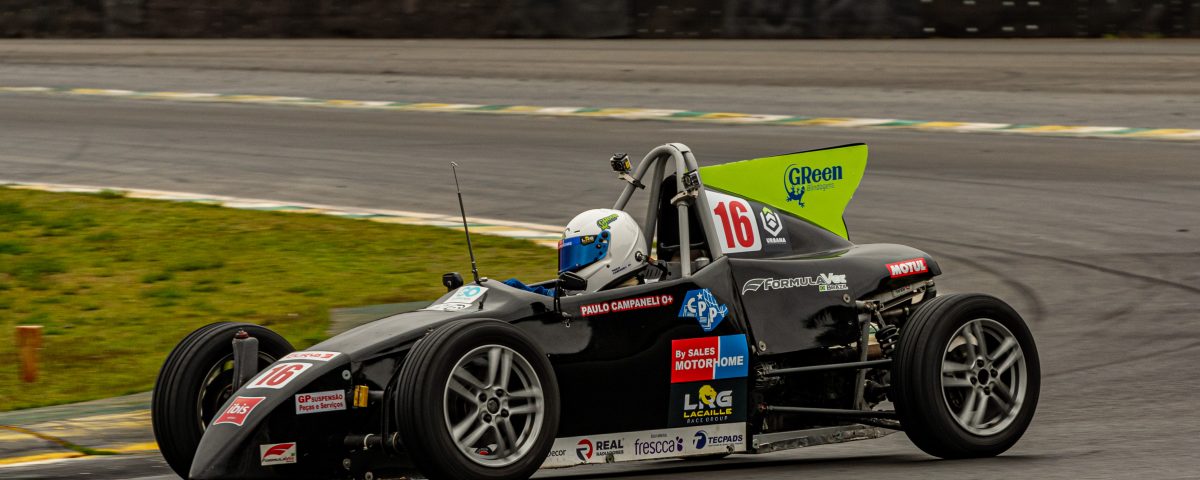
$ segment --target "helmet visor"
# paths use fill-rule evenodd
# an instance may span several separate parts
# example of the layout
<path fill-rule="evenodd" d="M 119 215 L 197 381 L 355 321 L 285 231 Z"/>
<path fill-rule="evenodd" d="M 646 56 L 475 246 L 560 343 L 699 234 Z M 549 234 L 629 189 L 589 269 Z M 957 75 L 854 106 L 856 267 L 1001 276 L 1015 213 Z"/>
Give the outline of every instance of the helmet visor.
<path fill-rule="evenodd" d="M 609 232 L 605 231 L 598 235 L 589 235 L 568 237 L 561 240 L 559 246 L 559 273 L 577 271 L 594 263 L 604 258 L 608 251 L 609 241 L 608 243 Z"/>

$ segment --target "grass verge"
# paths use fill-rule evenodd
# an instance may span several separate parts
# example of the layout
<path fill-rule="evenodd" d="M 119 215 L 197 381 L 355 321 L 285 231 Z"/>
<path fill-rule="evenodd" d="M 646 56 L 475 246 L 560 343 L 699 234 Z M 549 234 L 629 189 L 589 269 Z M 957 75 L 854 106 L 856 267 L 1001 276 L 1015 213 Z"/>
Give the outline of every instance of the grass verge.
<path fill-rule="evenodd" d="M 469 271 L 462 233 L 444 228 L 386 224 L 324 216 L 236 210 L 207 205 L 131 199 L 119 195 L 34 192 L 0 187 L 0 411 L 81 401 L 150 390 L 160 365 L 177 341 L 197 327 L 216 321 L 244 321 L 272 327 L 301 349 L 324 339 L 329 308 L 433 299 L 444 292 L 439 276 L 446 271 Z M 554 253 L 530 242 L 482 235 L 475 237 L 476 253 L 492 276 L 543 279 L 553 277 Z M 39 382 L 28 384 L 18 382 L 14 329 L 15 325 L 43 325 L 45 337 Z"/>

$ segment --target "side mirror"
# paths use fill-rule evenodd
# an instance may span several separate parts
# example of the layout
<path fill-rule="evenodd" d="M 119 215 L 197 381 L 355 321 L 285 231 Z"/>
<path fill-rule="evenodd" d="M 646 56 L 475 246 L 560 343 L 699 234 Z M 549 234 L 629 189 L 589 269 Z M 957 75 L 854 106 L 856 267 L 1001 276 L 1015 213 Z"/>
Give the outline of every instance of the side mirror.
<path fill-rule="evenodd" d="M 443 275 L 442 278 L 442 282 L 448 291 L 452 291 L 464 285 L 464 281 L 461 275 L 457 272 L 451 272 Z"/>
<path fill-rule="evenodd" d="M 587 280 L 572 272 L 563 272 L 558 279 L 558 287 L 563 290 L 574 291 L 587 290 Z"/>

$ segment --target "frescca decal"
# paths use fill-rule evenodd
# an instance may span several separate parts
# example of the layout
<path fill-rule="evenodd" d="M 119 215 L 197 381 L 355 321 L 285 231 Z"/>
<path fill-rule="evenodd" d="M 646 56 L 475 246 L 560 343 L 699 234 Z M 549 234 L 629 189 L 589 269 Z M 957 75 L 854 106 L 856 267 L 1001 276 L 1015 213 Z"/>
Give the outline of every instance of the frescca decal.
<path fill-rule="evenodd" d="M 311 363 L 286 362 L 284 363 L 276 363 L 261 374 L 249 384 L 246 388 L 251 389 L 265 388 L 270 389 L 280 389 L 286 386 L 294 379 L 310 368 L 315 365 Z"/>
<path fill-rule="evenodd" d="M 917 258 L 888 264 L 886 266 L 891 278 L 898 278 L 907 276 L 920 274 L 928 272 L 928 267 L 924 258 Z"/>
<path fill-rule="evenodd" d="M 325 362 L 334 358 L 340 354 L 339 352 L 311 351 L 297 351 L 280 358 L 280 361 L 295 360 L 308 360 Z"/>
<path fill-rule="evenodd" d="M 749 280 L 743 285 L 742 294 L 760 291 L 771 291 L 812 286 L 816 286 L 819 292 L 827 292 L 848 290 L 846 275 L 842 274 L 829 273 L 816 276 L 785 278 L 780 279 L 772 278 L 758 278 Z"/>
<path fill-rule="evenodd" d="M 630 298 L 590 304 L 581 305 L 581 315 L 585 317 L 590 316 L 622 312 L 648 308 L 653 308 L 672 305 L 674 301 L 674 296 L 667 294 L 658 294 L 641 297 Z"/>
<path fill-rule="evenodd" d="M 298 394 L 294 396 L 295 404 L 295 413 L 298 415 L 316 413 L 331 411 L 340 411 L 346 409 L 346 392 L 342 390 L 334 390 L 332 391 L 315 392 Z"/>
<path fill-rule="evenodd" d="M 735 335 L 672 340 L 672 358 L 671 383 L 692 382 L 744 377 L 748 375 L 748 345 L 744 334 Z"/>
<path fill-rule="evenodd" d="M 239 397 L 233 400 L 225 411 L 212 422 L 213 425 L 222 424 L 230 424 L 238 426 L 242 426 L 249 415 L 258 405 L 266 399 L 265 397 Z"/>
<path fill-rule="evenodd" d="M 787 202 L 795 202 L 801 207 L 806 207 L 805 198 L 807 193 L 835 188 L 834 182 L 843 179 L 843 168 L 839 165 L 822 168 L 814 168 L 807 166 L 799 166 L 792 164 L 785 169 L 784 176 L 784 186 Z"/>
<path fill-rule="evenodd" d="M 711 332 L 728 315 L 728 307 L 719 303 L 709 289 L 701 289 L 688 291 L 683 300 L 683 304 L 678 314 L 680 318 L 696 318 L 704 332 Z"/>
<path fill-rule="evenodd" d="M 635 439 L 633 443 L 634 449 L 634 455 L 646 458 L 684 452 L 684 441 L 682 437 L 676 436 L 672 437 L 668 435 L 660 434 L 652 434 L 651 438 L 644 440 L 640 438 Z"/>
<path fill-rule="evenodd" d="M 282 443 L 276 444 L 260 445 L 261 465 L 266 466 L 289 464 L 293 464 L 297 463 L 297 446 L 294 441 L 289 443 Z"/>

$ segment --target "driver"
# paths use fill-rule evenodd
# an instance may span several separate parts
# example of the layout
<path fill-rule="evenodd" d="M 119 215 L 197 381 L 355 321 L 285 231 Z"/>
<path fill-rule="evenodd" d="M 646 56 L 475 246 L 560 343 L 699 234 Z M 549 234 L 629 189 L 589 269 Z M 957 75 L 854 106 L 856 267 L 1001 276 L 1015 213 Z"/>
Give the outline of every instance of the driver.
<path fill-rule="evenodd" d="M 630 215 L 622 211 L 610 209 L 595 209 L 586 211 L 576 216 L 566 227 L 559 243 L 559 273 L 572 272 L 587 280 L 587 292 L 593 292 L 612 287 L 637 284 L 642 281 L 641 276 L 647 266 L 646 243 L 639 225 Z M 549 296 L 554 296 L 554 289 L 540 286 L 527 286 L 515 278 L 504 281 L 506 285 Z"/>

